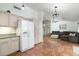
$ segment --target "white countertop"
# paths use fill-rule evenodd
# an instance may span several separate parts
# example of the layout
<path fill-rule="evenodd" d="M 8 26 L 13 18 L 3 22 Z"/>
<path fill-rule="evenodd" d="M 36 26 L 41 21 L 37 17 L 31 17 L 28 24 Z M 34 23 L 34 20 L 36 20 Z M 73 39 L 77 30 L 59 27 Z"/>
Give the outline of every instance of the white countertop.
<path fill-rule="evenodd" d="M 19 37 L 15 34 L 0 34 L 0 39 L 8 38 L 13 37 Z"/>

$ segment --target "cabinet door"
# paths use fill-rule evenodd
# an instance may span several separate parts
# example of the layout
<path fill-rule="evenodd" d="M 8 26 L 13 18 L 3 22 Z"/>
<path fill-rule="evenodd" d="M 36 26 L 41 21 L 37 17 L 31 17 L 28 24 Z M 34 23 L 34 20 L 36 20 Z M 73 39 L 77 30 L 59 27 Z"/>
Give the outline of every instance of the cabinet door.
<path fill-rule="evenodd" d="M 9 26 L 16 27 L 17 25 L 17 16 L 10 14 L 9 15 Z"/>
<path fill-rule="evenodd" d="M 8 14 L 3 12 L 0 12 L 0 26 L 8 26 Z"/>
<path fill-rule="evenodd" d="M 5 41 L 0 42 L 0 55 L 3 55 L 1 56 L 10 54 L 9 50 L 10 52 L 9 48 L 10 49 L 9 47 L 10 43 L 9 39 L 2 39 Z"/>
<path fill-rule="evenodd" d="M 19 38 L 17 37 L 13 38 L 11 38 L 11 50 L 9 51 L 14 52 L 15 52 L 19 50 Z"/>
<path fill-rule="evenodd" d="M 29 38 L 28 36 L 29 40 L 29 48 L 33 48 L 34 46 L 34 23 L 30 21 L 28 23 L 29 28 L 28 26 L 28 30 L 29 34 L 28 32 Z"/>

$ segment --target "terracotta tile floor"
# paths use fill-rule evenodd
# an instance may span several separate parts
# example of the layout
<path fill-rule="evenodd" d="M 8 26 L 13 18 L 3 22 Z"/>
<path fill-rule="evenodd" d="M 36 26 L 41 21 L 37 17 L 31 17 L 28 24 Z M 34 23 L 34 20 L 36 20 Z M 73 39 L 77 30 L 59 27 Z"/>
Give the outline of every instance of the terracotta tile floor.
<path fill-rule="evenodd" d="M 74 47 L 79 47 L 79 44 L 69 42 L 65 41 L 61 41 L 60 39 L 52 39 L 48 37 L 46 37 L 45 36 L 44 41 L 43 43 L 38 43 L 40 44 L 35 45 L 35 47 L 24 52 L 23 53 L 18 51 L 19 52 L 14 53 L 8 56 L 72 56 L 76 55 L 73 51 L 73 47 L 76 46 Z"/>

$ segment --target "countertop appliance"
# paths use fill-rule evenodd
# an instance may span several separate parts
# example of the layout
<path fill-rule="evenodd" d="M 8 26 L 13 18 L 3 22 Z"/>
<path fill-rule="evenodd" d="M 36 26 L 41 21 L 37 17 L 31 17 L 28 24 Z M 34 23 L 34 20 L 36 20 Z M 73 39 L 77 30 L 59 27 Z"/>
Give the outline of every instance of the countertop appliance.
<path fill-rule="evenodd" d="M 33 21 L 30 21 L 21 19 L 21 20 L 18 21 L 18 24 L 17 35 L 21 36 L 20 37 L 20 51 L 23 52 L 29 49 L 34 47 L 34 25 Z"/>

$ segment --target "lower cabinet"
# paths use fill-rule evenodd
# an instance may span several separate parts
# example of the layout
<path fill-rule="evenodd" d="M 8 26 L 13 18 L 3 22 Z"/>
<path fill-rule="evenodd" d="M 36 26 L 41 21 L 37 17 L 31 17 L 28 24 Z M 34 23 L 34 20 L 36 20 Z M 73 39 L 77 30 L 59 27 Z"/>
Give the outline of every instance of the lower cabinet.
<path fill-rule="evenodd" d="M 9 53 L 10 49 L 9 51 L 10 40 L 8 39 L 1 39 L 0 44 L 0 54 L 1 56 L 9 54 Z"/>
<path fill-rule="evenodd" d="M 20 50 L 19 49 L 19 41 L 18 37 L 16 38 L 11 38 L 11 42 L 10 49 L 11 47 L 10 51 L 13 52 Z"/>
<path fill-rule="evenodd" d="M 8 55 L 19 50 L 19 37 L 12 37 L 14 38 L 1 39 L 0 42 L 0 56 L 3 56 Z"/>

